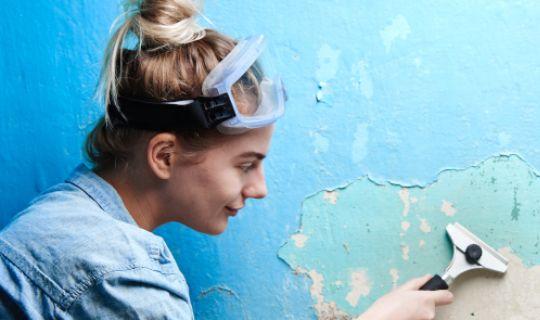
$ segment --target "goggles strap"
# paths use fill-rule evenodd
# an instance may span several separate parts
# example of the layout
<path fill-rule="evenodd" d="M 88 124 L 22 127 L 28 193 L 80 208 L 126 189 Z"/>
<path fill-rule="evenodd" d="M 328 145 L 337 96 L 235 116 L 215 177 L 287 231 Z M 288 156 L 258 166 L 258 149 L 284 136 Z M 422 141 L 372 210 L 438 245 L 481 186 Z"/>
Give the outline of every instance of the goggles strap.
<path fill-rule="evenodd" d="M 216 97 L 200 97 L 193 99 L 158 102 L 158 101 L 143 100 L 125 97 L 118 97 L 119 108 L 113 105 L 109 105 L 108 110 L 109 116 L 114 126 L 129 127 L 138 129 L 160 131 L 167 131 L 182 128 L 214 128 L 222 122 L 234 117 L 235 113 L 229 97 L 226 93 Z"/>

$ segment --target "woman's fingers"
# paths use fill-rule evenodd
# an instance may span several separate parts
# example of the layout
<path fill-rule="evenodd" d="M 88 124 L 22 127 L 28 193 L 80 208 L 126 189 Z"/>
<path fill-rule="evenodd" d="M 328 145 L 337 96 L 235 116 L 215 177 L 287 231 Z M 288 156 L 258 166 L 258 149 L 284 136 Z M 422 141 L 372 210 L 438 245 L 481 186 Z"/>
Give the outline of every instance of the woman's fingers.
<path fill-rule="evenodd" d="M 438 291 L 433 291 L 429 292 L 434 300 L 436 306 L 441 306 L 450 304 L 453 300 L 453 295 L 450 291 L 446 290 L 436 290 Z"/>
<path fill-rule="evenodd" d="M 425 276 L 417 278 L 412 279 L 396 289 L 397 290 L 401 291 L 410 290 L 417 290 L 428 281 L 431 279 L 432 275 L 425 275 Z"/>

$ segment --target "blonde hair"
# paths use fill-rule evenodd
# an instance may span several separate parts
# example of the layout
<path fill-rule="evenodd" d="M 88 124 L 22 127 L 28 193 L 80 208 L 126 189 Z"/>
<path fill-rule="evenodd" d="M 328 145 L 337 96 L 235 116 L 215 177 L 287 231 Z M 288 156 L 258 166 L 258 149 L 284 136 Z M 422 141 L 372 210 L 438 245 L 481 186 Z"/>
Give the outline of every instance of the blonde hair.
<path fill-rule="evenodd" d="M 196 23 L 196 17 L 200 9 L 195 2 L 188 0 L 128 0 L 125 5 L 125 11 L 118 21 L 119 25 L 109 42 L 106 50 L 97 93 L 107 108 L 117 107 L 117 97 L 121 95 L 159 100 L 168 100 L 181 97 L 196 97 L 201 95 L 202 84 L 208 73 L 234 48 L 236 41 L 212 29 L 204 29 Z M 106 112 L 88 136 L 85 145 L 86 156 L 99 168 L 117 167 L 121 164 L 125 164 L 132 155 L 134 144 L 144 138 L 148 138 L 152 132 L 122 127 L 113 127 Z M 182 139 L 184 149 L 195 152 L 206 148 L 215 141 L 219 135 L 215 129 L 196 130 L 179 128 L 175 133 Z"/>

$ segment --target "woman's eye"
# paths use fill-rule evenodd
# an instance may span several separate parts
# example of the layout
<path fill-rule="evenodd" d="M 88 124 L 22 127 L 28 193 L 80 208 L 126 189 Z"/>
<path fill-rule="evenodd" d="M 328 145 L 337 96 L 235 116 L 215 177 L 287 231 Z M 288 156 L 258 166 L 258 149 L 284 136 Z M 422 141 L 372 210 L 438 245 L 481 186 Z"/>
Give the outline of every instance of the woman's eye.
<path fill-rule="evenodd" d="M 240 168 L 242 171 L 247 172 L 248 172 L 255 167 L 255 164 L 253 163 L 247 163 L 242 165 L 241 164 Z"/>

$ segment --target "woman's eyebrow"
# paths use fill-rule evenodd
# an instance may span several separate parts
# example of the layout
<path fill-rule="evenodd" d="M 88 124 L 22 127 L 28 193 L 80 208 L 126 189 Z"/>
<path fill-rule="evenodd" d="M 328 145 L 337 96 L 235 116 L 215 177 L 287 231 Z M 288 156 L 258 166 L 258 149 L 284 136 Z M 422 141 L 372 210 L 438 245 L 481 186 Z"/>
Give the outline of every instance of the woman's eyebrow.
<path fill-rule="evenodd" d="M 243 158 L 255 157 L 256 158 L 259 160 L 263 160 L 266 156 L 267 155 L 258 152 L 254 152 L 252 151 L 250 152 L 246 152 L 238 156 L 238 157 Z"/>

